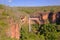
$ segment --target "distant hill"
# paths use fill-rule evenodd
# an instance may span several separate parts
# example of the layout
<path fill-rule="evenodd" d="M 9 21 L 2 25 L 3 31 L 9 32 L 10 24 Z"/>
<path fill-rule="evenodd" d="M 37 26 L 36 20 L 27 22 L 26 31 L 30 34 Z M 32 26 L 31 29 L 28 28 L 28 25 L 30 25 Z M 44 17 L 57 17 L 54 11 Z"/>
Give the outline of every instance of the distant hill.
<path fill-rule="evenodd" d="M 30 13 L 32 13 L 38 11 L 44 11 L 42 12 L 47 11 L 56 11 L 54 12 L 60 11 L 60 6 L 43 6 L 45 7 L 41 6 L 43 7 L 14 7 L 20 11 L 23 11 L 29 14 Z"/>
<path fill-rule="evenodd" d="M 6 10 L 10 9 L 14 11 L 15 10 L 16 11 L 20 11 L 21 13 L 21 11 L 25 12 L 29 14 L 37 11 L 44 11 L 42 12 L 47 11 L 56 11 L 54 12 L 60 11 L 60 6 L 42 6 L 38 7 L 40 6 L 36 7 L 11 7 L 4 5 L 0 4 L 0 9 L 8 9 Z"/>

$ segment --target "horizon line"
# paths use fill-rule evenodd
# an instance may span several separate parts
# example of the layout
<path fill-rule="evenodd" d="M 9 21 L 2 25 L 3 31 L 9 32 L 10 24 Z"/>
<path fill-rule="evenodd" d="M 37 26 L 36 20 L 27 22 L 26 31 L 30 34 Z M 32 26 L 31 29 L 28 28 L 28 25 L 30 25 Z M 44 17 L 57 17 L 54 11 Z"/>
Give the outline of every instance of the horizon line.
<path fill-rule="evenodd" d="M 60 6 L 60 5 L 45 5 L 33 6 L 27 6 L 29 5 L 25 6 L 20 6 L 22 5 L 16 6 L 17 5 L 13 6 L 4 4 L 0 4 L 1 5 L 3 5 L 11 7 L 41 7 L 52 6 Z"/>

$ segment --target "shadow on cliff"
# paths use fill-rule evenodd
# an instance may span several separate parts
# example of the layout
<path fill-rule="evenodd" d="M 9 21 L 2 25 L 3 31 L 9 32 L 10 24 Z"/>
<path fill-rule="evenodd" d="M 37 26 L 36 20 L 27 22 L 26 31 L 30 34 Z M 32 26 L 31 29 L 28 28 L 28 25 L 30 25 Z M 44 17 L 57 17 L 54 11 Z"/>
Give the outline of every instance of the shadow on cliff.
<path fill-rule="evenodd" d="M 48 16 L 48 19 L 49 23 L 52 23 L 53 16 L 53 12 L 50 12 Z"/>
<path fill-rule="evenodd" d="M 53 22 L 54 16 L 53 18 L 54 13 L 52 12 L 50 12 L 48 16 L 48 21 L 51 23 L 57 23 L 55 24 L 60 25 L 60 12 L 57 12 L 55 18 L 55 20 Z"/>
<path fill-rule="evenodd" d="M 57 16 L 56 19 L 56 24 L 59 25 L 60 25 L 60 12 L 58 12 L 56 16 Z"/>

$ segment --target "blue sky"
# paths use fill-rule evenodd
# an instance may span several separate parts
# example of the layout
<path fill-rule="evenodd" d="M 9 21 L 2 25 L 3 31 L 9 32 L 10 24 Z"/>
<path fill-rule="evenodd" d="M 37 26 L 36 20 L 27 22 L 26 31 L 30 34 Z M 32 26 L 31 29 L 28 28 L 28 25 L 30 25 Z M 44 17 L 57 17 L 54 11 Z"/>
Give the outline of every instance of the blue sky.
<path fill-rule="evenodd" d="M 11 6 L 51 6 L 60 5 L 60 0 L 0 0 L 0 4 L 3 4 Z"/>

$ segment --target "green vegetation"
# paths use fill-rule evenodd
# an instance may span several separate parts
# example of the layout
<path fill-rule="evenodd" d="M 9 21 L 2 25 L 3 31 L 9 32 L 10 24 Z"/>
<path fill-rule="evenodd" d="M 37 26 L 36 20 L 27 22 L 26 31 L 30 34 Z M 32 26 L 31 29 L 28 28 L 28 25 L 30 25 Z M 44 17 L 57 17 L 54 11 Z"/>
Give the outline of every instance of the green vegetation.
<path fill-rule="evenodd" d="M 3 9 L 4 7 L 4 5 L 0 4 L 0 9 Z"/>
<path fill-rule="evenodd" d="M 36 34 L 33 32 L 29 32 L 28 30 L 28 26 L 24 25 L 23 27 L 22 25 L 21 32 L 21 40 L 41 40 L 39 39 L 44 40 L 44 36 L 42 35 Z"/>
<path fill-rule="evenodd" d="M 5 30 L 8 29 L 10 26 L 9 26 L 8 20 L 9 21 L 9 18 L 8 17 L 10 17 L 13 18 L 14 21 L 20 21 L 19 17 L 20 18 L 20 15 L 22 15 L 22 14 L 25 15 L 26 14 L 27 15 L 27 14 L 31 14 L 37 11 L 43 11 L 43 12 L 53 11 L 54 12 L 60 11 L 60 6 L 47 6 L 47 7 L 15 7 L 15 8 L 14 7 L 7 7 L 7 9 L 6 9 L 6 7 L 4 7 L 4 5 L 0 5 L 0 12 L 2 12 L 0 13 L 0 40 L 16 40 L 16 39 L 13 39 L 9 37 L 6 35 L 6 31 Z M 20 33 L 21 33 L 21 37 L 20 37 L 20 40 L 60 40 L 60 32 L 57 31 L 58 29 L 60 29 L 59 27 L 60 27 L 60 25 L 57 25 L 57 24 L 44 24 L 44 25 L 41 25 L 40 26 L 38 24 L 32 24 L 32 31 L 30 33 L 28 28 L 28 24 L 25 24 L 21 26 L 22 27 Z M 15 10 L 12 10 L 12 8 Z M 56 27 L 59 26 L 58 28 Z M 2 9 L 3 11 L 1 11 Z M 6 11 L 7 10 L 7 11 Z M 23 12 L 24 12 L 24 13 Z M 19 23 L 20 23 L 20 22 Z"/>
<path fill-rule="evenodd" d="M 60 11 L 60 6 L 46 6 L 44 7 L 16 7 L 18 11 L 23 11 L 29 14 L 33 13 L 37 11 L 47 12 L 50 11 L 54 11 L 55 12 Z"/>
<path fill-rule="evenodd" d="M 8 28 L 8 24 L 6 20 L 4 19 L 5 20 L 1 19 L 0 22 L 0 40 L 14 40 L 9 37 L 7 37 L 5 29 L 6 30 Z"/>
<path fill-rule="evenodd" d="M 24 25 L 24 26 L 23 25 L 21 30 L 21 40 L 60 40 L 59 36 L 60 37 L 60 35 L 59 35 L 60 33 L 59 32 L 58 33 L 56 28 L 56 24 L 44 24 L 44 25 L 40 25 L 40 27 L 37 27 L 38 25 L 36 26 L 36 24 L 32 26 L 32 31 L 31 32 L 28 32 L 28 26 L 26 26 Z M 34 29 L 35 31 L 33 31 Z M 34 32 L 37 31 L 37 32 Z M 35 26 L 35 27 L 34 26 Z M 37 27 L 37 28 L 36 28 Z"/>

